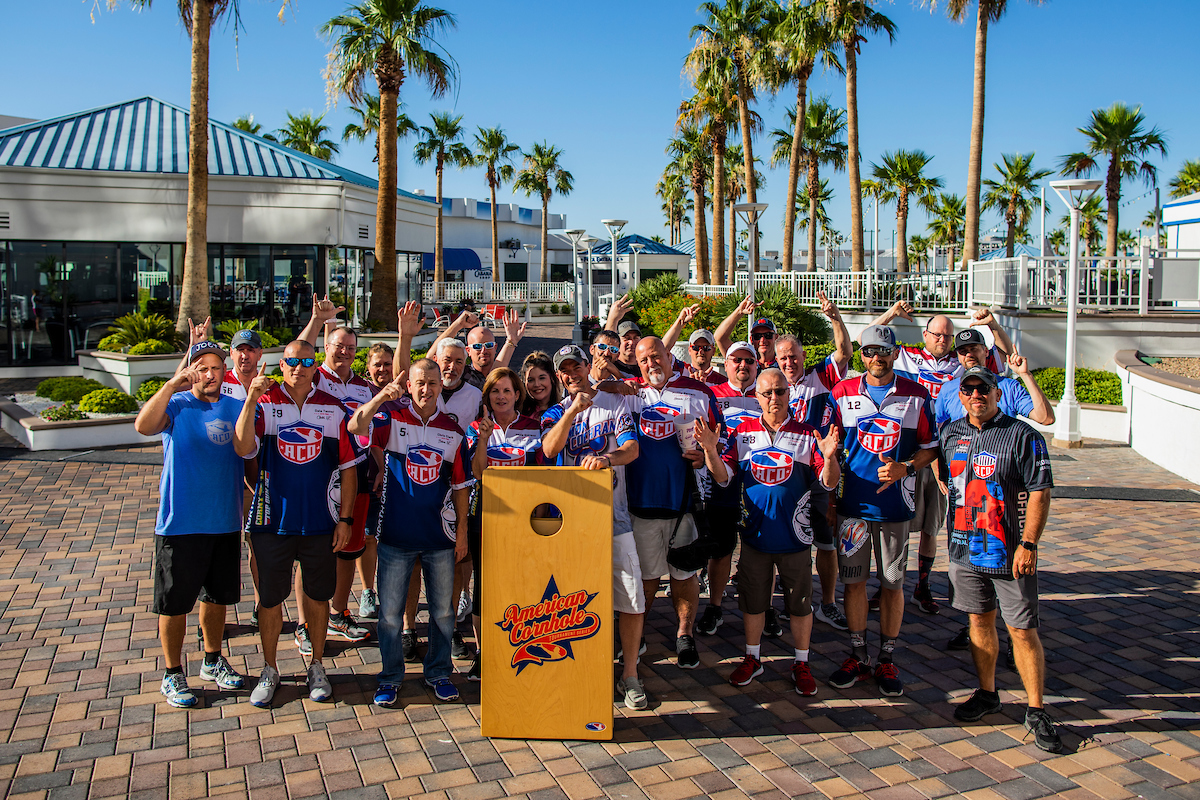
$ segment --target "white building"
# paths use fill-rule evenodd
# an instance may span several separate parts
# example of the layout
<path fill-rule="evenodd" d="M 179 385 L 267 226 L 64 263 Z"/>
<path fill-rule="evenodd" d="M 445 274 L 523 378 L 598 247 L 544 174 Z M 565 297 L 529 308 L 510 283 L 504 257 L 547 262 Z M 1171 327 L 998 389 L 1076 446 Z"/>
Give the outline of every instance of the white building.
<path fill-rule="evenodd" d="M 486 282 L 492 279 L 492 244 L 490 202 L 469 198 L 443 198 L 443 227 L 446 281 Z M 527 265 L 533 264 L 532 281 L 538 281 L 541 258 L 540 248 L 541 208 L 527 208 L 514 204 L 497 203 L 497 226 L 499 245 L 500 281 L 527 281 Z M 548 237 L 548 281 L 570 281 L 570 242 L 551 233 Z M 548 230 L 566 228 L 566 215 L 548 213 Z M 433 281 L 433 254 L 429 251 L 424 258 L 425 280 Z"/>
<path fill-rule="evenodd" d="M 1194 193 L 1162 206 L 1162 224 L 1166 227 L 1167 239 L 1166 247 L 1170 250 L 1200 250 L 1200 193 Z"/>

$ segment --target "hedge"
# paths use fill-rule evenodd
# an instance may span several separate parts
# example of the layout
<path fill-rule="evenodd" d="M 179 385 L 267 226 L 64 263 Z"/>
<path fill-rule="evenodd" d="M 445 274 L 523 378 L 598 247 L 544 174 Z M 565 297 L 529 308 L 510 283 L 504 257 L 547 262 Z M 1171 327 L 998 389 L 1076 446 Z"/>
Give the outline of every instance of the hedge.
<path fill-rule="evenodd" d="M 1105 405 L 1123 405 L 1121 379 L 1115 373 L 1078 367 L 1075 372 L 1075 391 L 1078 402 Z M 1034 370 L 1033 376 L 1036 383 L 1051 400 L 1060 400 L 1064 391 L 1065 379 L 1065 368 L 1051 367 Z"/>
<path fill-rule="evenodd" d="M 94 391 L 105 388 L 104 384 L 92 379 L 74 376 L 69 377 L 59 377 L 46 379 L 37 385 L 35 392 L 36 396 L 46 398 L 58 402 L 66 402 L 77 403 L 86 395 Z"/>
<path fill-rule="evenodd" d="M 138 403 L 133 397 L 119 390 L 110 388 L 104 388 L 92 392 L 82 398 L 79 404 L 79 411 L 98 413 L 135 413 L 138 409 Z"/>

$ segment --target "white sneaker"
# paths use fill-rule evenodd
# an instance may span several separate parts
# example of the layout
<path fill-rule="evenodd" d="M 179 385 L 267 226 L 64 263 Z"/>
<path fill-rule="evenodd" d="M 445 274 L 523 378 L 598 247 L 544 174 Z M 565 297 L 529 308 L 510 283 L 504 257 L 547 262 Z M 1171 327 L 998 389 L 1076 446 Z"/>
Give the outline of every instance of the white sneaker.
<path fill-rule="evenodd" d="M 620 684 L 624 694 L 624 703 L 626 707 L 632 710 L 645 710 L 648 706 L 648 700 L 642 681 L 636 677 L 629 677 L 622 680 Z"/>
<path fill-rule="evenodd" d="M 251 704 L 257 707 L 264 708 L 270 707 L 276 690 L 280 681 L 280 675 L 276 669 L 268 665 L 264 667 L 260 678 L 250 697 Z"/>
<path fill-rule="evenodd" d="M 317 702 L 324 702 L 332 699 L 333 691 L 322 663 L 312 663 L 309 668 L 307 674 L 307 683 L 310 699 Z"/>
<path fill-rule="evenodd" d="M 460 595 L 457 607 L 456 622 L 464 622 L 472 614 L 472 598 L 464 588 Z"/>

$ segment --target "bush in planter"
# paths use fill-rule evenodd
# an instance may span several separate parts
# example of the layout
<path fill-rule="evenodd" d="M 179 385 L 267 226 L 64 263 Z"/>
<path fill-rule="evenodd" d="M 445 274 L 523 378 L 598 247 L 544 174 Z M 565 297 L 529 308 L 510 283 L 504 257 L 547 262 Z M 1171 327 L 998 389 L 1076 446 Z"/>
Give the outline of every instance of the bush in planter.
<path fill-rule="evenodd" d="M 96 390 L 106 388 L 102 383 L 92 379 L 72 376 L 73 377 L 59 377 L 46 379 L 38 384 L 35 391 L 36 396 L 49 399 L 58 402 L 66 402 L 77 403 L 86 395 Z"/>
<path fill-rule="evenodd" d="M 119 390 L 110 388 L 104 388 L 92 392 L 83 397 L 79 403 L 79 410 L 84 412 L 101 413 L 135 413 L 138 409 L 138 403 L 133 397 Z"/>
<path fill-rule="evenodd" d="M 133 356 L 158 355 L 172 354 L 176 351 L 174 346 L 166 341 L 151 339 L 137 343 L 128 349 L 127 354 Z"/>
<path fill-rule="evenodd" d="M 549 308 L 550 314 L 555 315 L 559 314 L 559 305 L 556 303 L 551 304 Z"/>
<path fill-rule="evenodd" d="M 109 335 L 102 338 L 97 345 L 97 350 L 107 352 L 123 352 L 125 347 L 116 335 Z"/>
<path fill-rule="evenodd" d="M 109 331 L 114 340 L 121 345 L 130 347 L 149 340 L 155 340 L 169 344 L 173 348 L 167 352 L 179 351 L 186 342 L 176 331 L 174 323 L 161 314 L 150 314 L 130 313 L 119 318 L 110 326 Z"/>
<path fill-rule="evenodd" d="M 170 379 L 160 376 L 156 376 L 147 379 L 142 383 L 136 391 L 134 397 L 140 402 L 146 402 Z"/>
<path fill-rule="evenodd" d="M 255 330 L 257 326 L 257 321 L 226 320 L 215 326 L 216 339 L 226 346 L 232 341 L 232 337 L 240 330 Z M 264 348 L 275 347 L 279 345 L 279 339 L 267 330 L 259 330 L 258 333 Z"/>
<path fill-rule="evenodd" d="M 1120 378 L 1114 373 L 1077 367 L 1075 374 L 1076 378 L 1076 397 L 1079 403 L 1087 403 L 1119 406 L 1123 403 Z M 1060 400 L 1065 387 L 1065 369 L 1054 367 L 1035 370 L 1033 374 L 1035 382 L 1051 400 Z"/>
<path fill-rule="evenodd" d="M 85 420 L 89 418 L 76 408 L 73 403 L 68 402 L 60 406 L 56 406 L 44 409 L 40 413 L 40 417 L 48 421 L 64 421 Z"/>

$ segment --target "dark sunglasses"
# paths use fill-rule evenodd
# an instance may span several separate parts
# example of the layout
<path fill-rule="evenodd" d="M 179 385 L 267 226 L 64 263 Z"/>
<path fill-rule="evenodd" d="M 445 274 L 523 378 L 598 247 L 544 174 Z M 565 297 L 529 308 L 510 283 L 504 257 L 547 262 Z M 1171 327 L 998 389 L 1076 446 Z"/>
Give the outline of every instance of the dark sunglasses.
<path fill-rule="evenodd" d="M 690 349 L 695 352 L 707 352 L 713 349 L 710 345 L 706 344 L 697 343 L 697 344 L 690 345 Z"/>
<path fill-rule="evenodd" d="M 778 396 L 783 397 L 788 396 L 789 392 L 788 388 L 779 388 L 775 389 L 756 392 L 760 395 L 764 397 Z"/>
<path fill-rule="evenodd" d="M 728 357 L 727 360 L 735 363 L 752 364 L 756 363 L 757 359 L 753 358 L 741 357 Z"/>
<path fill-rule="evenodd" d="M 281 361 L 290 367 L 302 366 L 307 368 L 314 366 L 317 360 L 313 357 L 298 358 L 300 357 L 284 357 Z"/>
<path fill-rule="evenodd" d="M 872 346 L 861 348 L 861 355 L 865 358 L 885 357 L 889 355 L 893 352 L 891 348 Z"/>
<path fill-rule="evenodd" d="M 764 332 L 754 333 L 751 334 L 751 339 L 755 341 L 765 339 L 771 339 L 775 338 L 775 333 L 767 331 Z"/>
<path fill-rule="evenodd" d="M 990 393 L 990 388 L 985 383 L 973 383 L 969 385 L 961 384 L 958 392 L 964 396 L 978 395 L 986 397 Z"/>
<path fill-rule="evenodd" d="M 494 349 L 495 345 L 495 342 L 486 342 L 482 343 L 473 343 L 469 345 L 470 349 L 477 352 Z"/>

